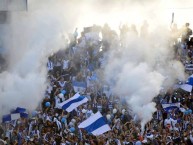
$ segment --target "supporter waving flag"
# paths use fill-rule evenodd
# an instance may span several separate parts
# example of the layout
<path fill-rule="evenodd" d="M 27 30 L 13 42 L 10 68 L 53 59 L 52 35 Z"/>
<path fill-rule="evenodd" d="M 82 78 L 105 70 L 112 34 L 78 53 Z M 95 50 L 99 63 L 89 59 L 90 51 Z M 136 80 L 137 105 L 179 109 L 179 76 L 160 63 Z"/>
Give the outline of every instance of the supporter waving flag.
<path fill-rule="evenodd" d="M 72 85 L 73 84 L 74 91 L 77 92 L 84 93 L 86 89 L 86 82 L 73 81 Z"/>
<path fill-rule="evenodd" d="M 112 129 L 110 127 L 106 122 L 105 119 L 101 114 L 102 113 L 98 112 L 97 113 L 93 115 L 86 120 L 81 123 L 78 127 L 79 128 L 81 128 L 85 130 L 90 133 L 91 133 L 96 136 L 100 135 Z"/>
<path fill-rule="evenodd" d="M 27 113 L 25 108 L 18 107 L 14 110 L 12 110 L 10 114 L 3 115 L 2 120 L 2 122 L 8 122 L 19 119 L 20 118 L 28 118 L 28 113 Z"/>
<path fill-rule="evenodd" d="M 193 75 L 191 75 L 186 83 L 181 85 L 180 88 L 188 92 L 191 92 L 192 91 L 193 83 Z"/>
<path fill-rule="evenodd" d="M 174 109 L 179 109 L 180 107 L 180 103 L 165 103 L 167 104 L 162 104 L 163 109 L 167 112 L 169 112 Z"/>
<path fill-rule="evenodd" d="M 2 120 L 3 123 L 13 121 L 11 120 L 16 120 L 20 118 L 20 113 L 16 113 L 12 114 L 9 114 L 3 115 Z"/>
<path fill-rule="evenodd" d="M 89 100 L 84 96 L 82 96 L 78 93 L 77 92 L 74 96 L 67 100 L 59 104 L 58 103 L 58 108 L 60 108 L 66 110 L 67 112 L 71 112 L 72 111 L 76 108 L 84 103 L 85 103 Z"/>

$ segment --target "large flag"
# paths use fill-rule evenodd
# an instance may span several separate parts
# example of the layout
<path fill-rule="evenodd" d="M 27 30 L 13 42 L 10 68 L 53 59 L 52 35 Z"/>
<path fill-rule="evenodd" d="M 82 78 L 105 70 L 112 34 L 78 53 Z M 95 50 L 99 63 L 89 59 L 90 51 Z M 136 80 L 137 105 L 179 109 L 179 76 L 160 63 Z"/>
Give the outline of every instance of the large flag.
<path fill-rule="evenodd" d="M 93 115 L 86 120 L 84 121 L 80 124 L 79 124 L 78 128 L 82 128 L 83 129 L 90 133 L 91 133 L 96 136 L 100 135 L 112 129 L 110 127 L 106 122 L 105 119 L 101 114 L 102 113 L 98 112 L 97 113 Z"/>
<path fill-rule="evenodd" d="M 25 111 L 27 111 L 26 108 L 17 107 L 16 109 L 11 111 L 11 114 L 16 113 L 20 113 L 20 117 L 24 118 L 28 118 L 28 113 Z"/>
<path fill-rule="evenodd" d="M 193 75 L 191 75 L 186 83 L 181 85 L 180 88 L 188 92 L 191 92 L 193 87 Z"/>
<path fill-rule="evenodd" d="M 20 118 L 28 118 L 28 113 L 27 113 L 25 108 L 18 107 L 14 110 L 12 110 L 10 114 L 3 115 L 2 120 L 3 122 L 7 122 L 19 119 Z"/>
<path fill-rule="evenodd" d="M 74 90 L 77 94 L 77 92 L 82 93 L 84 93 L 86 89 L 86 82 L 82 82 L 74 81 L 72 82 Z"/>
<path fill-rule="evenodd" d="M 20 118 L 20 113 L 13 113 L 15 114 L 11 114 L 3 115 L 2 120 L 3 123 L 13 121 L 11 120 L 16 120 Z"/>
<path fill-rule="evenodd" d="M 76 108 L 84 103 L 85 103 L 89 100 L 84 96 L 82 96 L 78 93 L 77 92 L 74 96 L 67 100 L 63 102 L 58 104 L 58 108 L 60 108 L 66 110 L 67 112 L 71 112 L 72 111 Z"/>
<path fill-rule="evenodd" d="M 163 109 L 167 112 L 169 112 L 173 110 L 174 109 L 179 109 L 180 107 L 180 103 L 165 103 L 167 104 L 162 104 Z"/>
<path fill-rule="evenodd" d="M 11 111 L 11 113 L 21 113 L 26 112 L 26 109 L 25 108 L 17 107 L 16 109 Z"/>

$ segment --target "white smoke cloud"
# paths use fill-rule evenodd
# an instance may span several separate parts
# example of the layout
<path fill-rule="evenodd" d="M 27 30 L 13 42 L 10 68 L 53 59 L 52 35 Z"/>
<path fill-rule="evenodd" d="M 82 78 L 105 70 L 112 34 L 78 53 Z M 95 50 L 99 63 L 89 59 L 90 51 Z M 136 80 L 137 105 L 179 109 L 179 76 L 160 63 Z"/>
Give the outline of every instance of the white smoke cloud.
<path fill-rule="evenodd" d="M 61 2 L 55 3 L 50 0 L 45 3 L 41 3 L 37 1 L 31 1 L 29 4 L 29 8 L 27 12 L 12 12 L 8 13 L 8 23 L 1 26 L 5 34 L 2 38 L 3 42 L 3 46 L 6 51 L 6 60 L 8 64 L 7 70 L 0 74 L 0 105 L 1 111 L 0 116 L 6 113 L 9 113 L 9 110 L 18 107 L 18 106 L 25 107 L 30 110 L 32 110 L 36 108 L 44 96 L 44 92 L 46 88 L 47 82 L 47 73 L 46 64 L 48 56 L 60 49 L 65 47 L 64 45 L 65 41 L 64 41 L 62 36 L 63 32 L 68 32 L 68 29 L 73 30 L 73 25 L 68 25 L 64 16 L 64 11 Z"/>
<path fill-rule="evenodd" d="M 137 115 L 139 120 L 141 121 L 142 129 L 146 123 L 151 120 L 153 112 L 157 111 L 156 110 L 155 105 L 152 101 L 155 96 L 158 95 L 162 87 L 167 89 L 173 85 L 177 79 L 184 79 L 184 68 L 182 64 L 174 59 L 174 55 L 173 50 L 169 45 L 169 39 L 168 30 L 159 28 L 160 33 L 156 32 L 149 35 L 149 38 L 143 39 L 129 33 L 129 31 L 124 41 L 124 46 L 114 50 L 113 45 L 109 53 L 107 66 L 105 69 L 105 76 L 106 80 L 110 83 L 115 94 L 126 98 L 128 104 L 131 109 L 133 114 Z"/>

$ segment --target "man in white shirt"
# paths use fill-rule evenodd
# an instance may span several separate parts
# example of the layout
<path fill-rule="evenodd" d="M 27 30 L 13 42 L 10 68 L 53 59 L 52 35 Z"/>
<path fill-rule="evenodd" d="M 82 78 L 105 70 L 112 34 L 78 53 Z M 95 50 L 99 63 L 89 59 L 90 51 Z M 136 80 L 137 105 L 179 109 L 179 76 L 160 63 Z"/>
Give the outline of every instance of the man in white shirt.
<path fill-rule="evenodd" d="M 67 70 L 69 67 L 69 60 L 68 59 L 64 59 L 63 62 L 63 70 Z"/>
<path fill-rule="evenodd" d="M 64 88 L 66 83 L 66 80 L 65 82 L 63 76 L 58 82 L 59 86 L 62 88 Z"/>
<path fill-rule="evenodd" d="M 171 131 L 177 122 L 177 120 L 172 119 L 168 114 L 168 119 L 167 117 L 164 121 L 164 126 L 169 128 Z"/>
<path fill-rule="evenodd" d="M 59 107 L 58 104 L 61 103 L 61 99 L 57 96 L 55 96 L 55 108 L 58 108 Z"/>
<path fill-rule="evenodd" d="M 31 133 L 32 136 L 37 136 L 39 140 L 40 136 L 40 132 L 36 126 L 35 128 Z"/>
<path fill-rule="evenodd" d="M 93 112 L 90 105 L 89 104 L 88 109 L 86 113 L 86 118 L 89 118 L 93 113 Z"/>

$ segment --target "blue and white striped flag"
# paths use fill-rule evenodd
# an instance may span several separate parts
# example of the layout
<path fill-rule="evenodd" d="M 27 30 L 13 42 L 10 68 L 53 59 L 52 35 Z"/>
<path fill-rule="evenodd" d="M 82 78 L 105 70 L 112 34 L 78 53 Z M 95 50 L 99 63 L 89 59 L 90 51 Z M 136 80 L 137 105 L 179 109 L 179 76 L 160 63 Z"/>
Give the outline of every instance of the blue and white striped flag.
<path fill-rule="evenodd" d="M 193 87 L 193 75 L 191 75 L 186 83 L 181 85 L 180 88 L 188 92 L 191 92 Z"/>
<path fill-rule="evenodd" d="M 193 71 L 193 64 L 186 64 L 185 66 L 185 70 L 188 71 Z"/>
<path fill-rule="evenodd" d="M 164 103 L 166 104 L 162 104 L 163 109 L 167 112 L 169 112 L 173 110 L 174 109 L 179 109 L 180 107 L 180 103 Z"/>
<path fill-rule="evenodd" d="M 11 114 L 3 115 L 2 120 L 3 123 L 8 122 L 19 119 L 20 117 L 20 113 L 15 113 Z"/>
<path fill-rule="evenodd" d="M 19 119 L 20 118 L 28 118 L 28 113 L 27 113 L 25 108 L 18 107 L 14 110 L 12 110 L 10 114 L 3 115 L 2 120 L 3 122 L 7 122 Z"/>
<path fill-rule="evenodd" d="M 100 135 L 110 130 L 111 130 L 110 126 L 107 124 L 105 118 L 100 114 L 102 113 L 98 112 L 97 113 L 93 115 L 86 120 L 84 121 L 80 124 L 79 124 L 78 128 L 81 128 L 85 130 L 90 133 L 91 133 L 96 136 Z"/>
<path fill-rule="evenodd" d="M 66 110 L 67 112 L 71 112 L 72 111 L 76 108 L 84 103 L 85 103 L 89 100 L 84 96 L 82 96 L 78 93 L 77 92 L 74 96 L 67 100 L 63 102 L 58 104 L 58 108 L 60 108 Z"/>
<path fill-rule="evenodd" d="M 28 116 L 27 109 L 25 108 L 18 107 L 14 110 L 12 110 L 11 114 L 16 113 L 20 113 L 20 117 L 23 118 L 28 118 Z"/>
<path fill-rule="evenodd" d="M 82 93 L 84 93 L 86 89 L 86 82 L 82 82 L 74 81 L 72 82 L 74 90 L 77 94 L 77 92 Z"/>
<path fill-rule="evenodd" d="M 26 109 L 25 108 L 17 107 L 16 109 L 11 111 L 11 113 L 21 113 L 26 112 Z"/>

